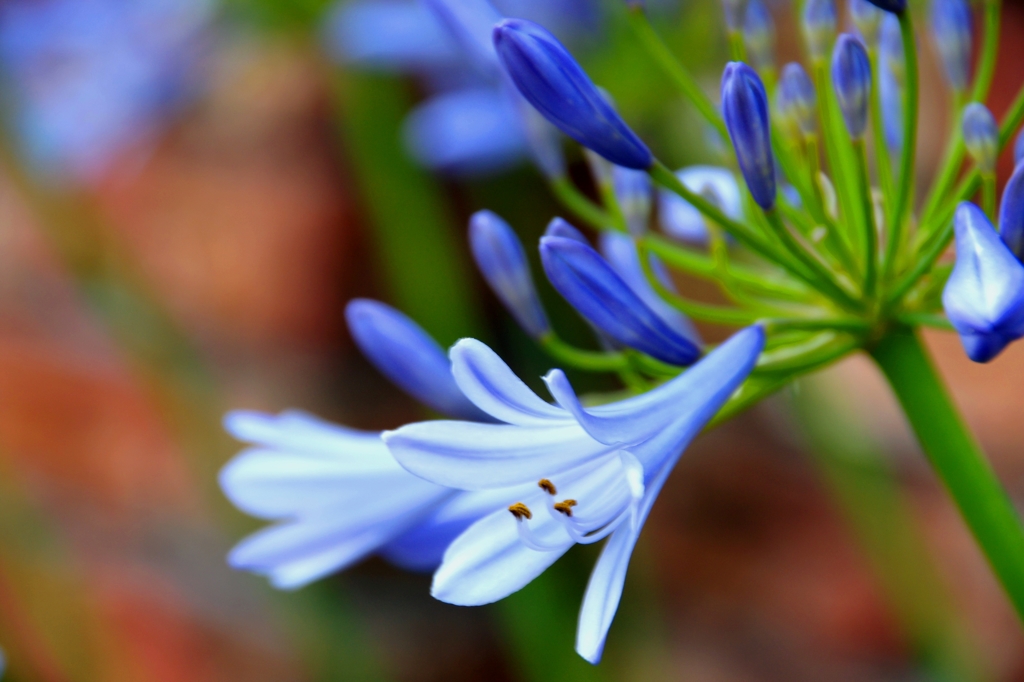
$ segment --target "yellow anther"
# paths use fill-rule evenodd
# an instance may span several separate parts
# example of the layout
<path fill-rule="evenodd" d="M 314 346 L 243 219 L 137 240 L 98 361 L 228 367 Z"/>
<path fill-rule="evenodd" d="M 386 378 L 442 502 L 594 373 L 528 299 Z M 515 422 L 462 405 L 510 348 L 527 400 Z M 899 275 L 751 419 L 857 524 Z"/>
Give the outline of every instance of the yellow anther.
<path fill-rule="evenodd" d="M 539 487 L 552 496 L 557 494 L 557 490 L 554 484 L 548 479 L 542 478 L 538 483 Z"/>
<path fill-rule="evenodd" d="M 563 501 L 556 503 L 553 506 L 555 510 L 570 517 L 573 515 L 572 508 L 578 504 L 574 499 L 567 499 Z"/>
<path fill-rule="evenodd" d="M 522 520 L 523 518 L 532 519 L 532 513 L 528 507 L 522 502 L 518 502 L 509 506 L 508 509 L 517 520 Z"/>

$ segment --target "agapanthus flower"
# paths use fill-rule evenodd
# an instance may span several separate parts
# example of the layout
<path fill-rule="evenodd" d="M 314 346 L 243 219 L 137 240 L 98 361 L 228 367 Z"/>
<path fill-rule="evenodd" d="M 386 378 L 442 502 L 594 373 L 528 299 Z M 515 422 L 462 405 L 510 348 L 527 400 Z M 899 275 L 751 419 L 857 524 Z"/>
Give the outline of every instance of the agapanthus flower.
<path fill-rule="evenodd" d="M 977 102 L 973 102 L 965 107 L 962 116 L 962 133 L 965 147 L 982 171 L 990 173 L 994 171 L 999 149 L 999 129 L 994 117 L 986 106 Z"/>
<path fill-rule="evenodd" d="M 1004 188 L 999 213 L 999 230 L 1002 240 L 1018 260 L 1024 260 L 1024 166 L 1018 164 Z"/>
<path fill-rule="evenodd" d="M 833 81 L 837 98 L 843 118 L 850 136 L 855 139 L 861 138 L 866 130 L 868 105 L 871 86 L 871 69 L 866 49 L 858 38 L 850 34 L 842 34 L 836 42 L 833 53 L 832 68 Z"/>
<path fill-rule="evenodd" d="M 653 186 L 649 175 L 644 171 L 630 169 L 615 165 L 612 170 L 612 185 L 628 229 L 631 234 L 640 235 L 646 232 L 651 213 Z"/>
<path fill-rule="evenodd" d="M 879 97 L 881 105 L 885 141 L 890 150 L 898 150 L 902 147 L 905 69 L 903 43 L 898 20 L 890 14 L 883 17 L 879 41 Z"/>
<path fill-rule="evenodd" d="M 945 76 L 951 87 L 957 91 L 964 91 L 967 87 L 970 75 L 972 31 L 972 20 L 970 8 L 965 0 L 931 0 L 931 25 L 933 38 L 940 54 Z"/>
<path fill-rule="evenodd" d="M 774 206 L 776 195 L 776 184 L 774 155 L 772 150 L 767 97 L 763 84 L 755 71 L 742 62 L 730 62 L 724 70 L 721 83 L 721 94 L 723 114 L 742 174 L 756 203 L 767 211 Z"/>
<path fill-rule="evenodd" d="M 791 61 L 784 66 L 777 91 L 777 112 L 782 122 L 806 136 L 814 134 L 817 129 L 817 121 L 816 92 L 814 86 L 801 64 Z"/>
<path fill-rule="evenodd" d="M 453 375 L 467 396 L 502 424 L 438 421 L 412 424 L 384 434 L 385 443 L 399 462 L 410 471 L 441 486 L 480 491 L 532 483 L 532 491 L 475 522 L 450 545 L 434 578 L 431 594 L 443 601 L 460 605 L 479 605 L 499 600 L 525 586 L 575 544 L 608 540 L 592 573 L 580 613 L 576 649 L 586 660 L 595 663 L 601 658 L 606 636 L 619 602 L 630 555 L 654 500 L 684 449 L 749 374 L 765 342 L 762 328 L 752 327 L 739 332 L 679 377 L 641 396 L 590 409 L 583 408 L 561 370 L 554 370 L 544 378 L 558 405 L 547 403 L 527 388 L 491 350 L 476 340 L 462 340 L 452 349 Z"/>
<path fill-rule="evenodd" d="M 743 38 L 749 58 L 754 67 L 760 70 L 774 67 L 775 53 L 775 27 L 769 8 L 760 0 L 748 0 L 743 27 Z"/>
<path fill-rule="evenodd" d="M 960 204 L 955 215 L 956 262 L 943 292 L 942 302 L 948 318 L 959 334 L 966 353 L 975 362 L 988 362 L 997 356 L 1008 344 L 1024 335 L 1024 267 L 999 236 L 983 212 L 973 204 L 965 202 Z"/>

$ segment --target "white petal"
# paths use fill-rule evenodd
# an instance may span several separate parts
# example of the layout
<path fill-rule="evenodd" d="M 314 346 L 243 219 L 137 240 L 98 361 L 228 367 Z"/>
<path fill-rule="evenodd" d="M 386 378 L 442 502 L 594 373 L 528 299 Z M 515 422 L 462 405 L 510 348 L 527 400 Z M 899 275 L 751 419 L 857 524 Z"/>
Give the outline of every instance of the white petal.
<path fill-rule="evenodd" d="M 285 411 L 277 416 L 253 411 L 238 410 L 225 414 L 224 428 L 238 440 L 278 449 L 332 457 L 345 454 L 354 462 L 365 462 L 369 465 L 378 465 L 385 468 L 391 465 L 387 458 L 381 456 L 379 432 L 366 432 L 335 425 L 299 411 Z"/>
<path fill-rule="evenodd" d="M 435 574 L 432 587 L 432 595 L 439 600 L 456 605 L 474 606 L 494 602 L 516 592 L 530 582 L 567 551 L 573 544 L 555 520 L 542 513 L 535 513 L 533 519 L 527 522 L 538 535 L 549 541 L 559 537 L 564 538 L 556 551 L 538 551 L 527 548 L 519 539 L 516 519 L 505 509 L 501 509 L 479 520 L 455 540 L 445 553 L 442 564 Z M 538 498 L 527 498 L 530 505 L 538 511 L 542 500 Z"/>
<path fill-rule="evenodd" d="M 609 538 L 591 574 L 584 597 L 579 617 L 576 641 L 576 651 L 585 659 L 594 665 L 601 659 L 607 634 L 619 604 L 630 557 L 638 536 L 639 528 L 634 529 L 628 524 L 622 524 Z"/>
<path fill-rule="evenodd" d="M 614 449 L 593 440 L 574 420 L 555 427 L 528 427 L 448 421 L 431 421 L 408 425 L 383 435 L 384 441 L 400 464 L 414 474 L 439 485 L 466 490 L 475 490 L 515 485 L 547 478 L 589 461 Z"/>
<path fill-rule="evenodd" d="M 461 339 L 450 351 L 453 375 L 459 387 L 467 397 L 481 409 L 497 419 L 512 424 L 524 426 L 550 426 L 559 422 L 571 420 L 571 416 L 561 409 L 542 400 L 519 379 L 494 351 L 481 342 L 474 339 Z"/>
<path fill-rule="evenodd" d="M 434 497 L 446 495 L 444 489 L 411 475 L 397 464 L 381 441 L 377 439 L 377 459 L 390 460 L 386 467 L 366 467 L 343 452 L 331 457 L 294 452 L 249 449 L 231 460 L 220 472 L 219 481 L 226 496 L 242 511 L 261 518 L 272 519 L 307 515 L 326 507 L 347 507 L 351 514 L 359 515 L 361 510 L 417 506 Z"/>

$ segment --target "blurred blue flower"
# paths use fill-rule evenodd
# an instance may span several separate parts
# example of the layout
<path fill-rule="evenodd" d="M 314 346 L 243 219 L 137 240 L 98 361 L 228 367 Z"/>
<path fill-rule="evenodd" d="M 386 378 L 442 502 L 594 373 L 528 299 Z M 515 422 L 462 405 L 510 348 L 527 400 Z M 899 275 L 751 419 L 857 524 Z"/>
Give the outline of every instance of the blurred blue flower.
<path fill-rule="evenodd" d="M 756 203 L 767 211 L 774 206 L 776 195 L 775 165 L 771 142 L 767 96 L 760 78 L 754 70 L 742 62 L 730 62 L 724 70 L 721 85 L 721 97 L 723 114 L 742 174 Z"/>
<path fill-rule="evenodd" d="M 230 461 L 219 474 L 220 486 L 230 501 L 244 513 L 277 523 L 250 536 L 234 547 L 227 558 L 232 567 L 266 576 L 276 588 L 294 589 L 349 566 L 371 554 L 379 553 L 395 563 L 410 570 L 432 570 L 438 565 L 449 543 L 478 519 L 523 494 L 526 489 L 496 490 L 469 494 L 435 485 L 406 472 L 394 459 L 377 433 L 358 431 L 325 422 L 303 413 L 292 411 L 274 415 L 237 410 L 226 415 L 225 427 L 235 438 L 252 445 Z"/>
<path fill-rule="evenodd" d="M 973 361 L 983 363 L 995 358 L 1008 344 L 1024 335 L 1024 267 L 1000 238 L 984 213 L 974 204 L 964 202 L 958 207 L 955 217 L 956 251 L 955 265 L 943 292 L 942 301 L 948 318 L 959 334 L 966 353 Z"/>
<path fill-rule="evenodd" d="M 549 322 L 537 294 L 523 247 L 512 228 L 496 214 L 487 210 L 481 210 L 471 217 L 469 227 L 469 243 L 475 261 L 481 273 L 493 291 L 525 331 L 533 338 L 541 338 L 550 331 Z"/>
<path fill-rule="evenodd" d="M 1015 140 L 1013 153 L 1014 163 L 1015 166 L 1020 165 L 1022 158 L 1024 158 L 1024 129 L 1022 129 L 1017 135 Z"/>
<path fill-rule="evenodd" d="M 494 28 L 494 43 L 503 66 L 522 95 L 547 119 L 567 135 L 616 164 L 629 168 L 646 169 L 653 163 L 653 157 L 647 147 L 625 123 L 563 45 L 547 29 L 528 21 L 507 18 Z"/>
<path fill-rule="evenodd" d="M 691 364 L 699 358 L 700 350 L 692 341 L 671 327 L 637 295 L 634 291 L 594 249 L 573 239 L 554 237 L 542 237 L 540 244 L 541 259 L 547 277 L 556 290 L 588 321 L 609 337 L 619 343 L 639 350 L 667 363 L 683 366 Z"/>
<path fill-rule="evenodd" d="M 146 148 L 161 126 L 201 88 L 197 67 L 213 8 L 210 0 L 140 0 L 128 3 L 117 0 L 11 0 L 0 4 L 0 69 L 12 111 L 10 120 L 21 151 L 35 172 L 55 181 L 88 181 L 101 174 L 118 155 Z"/>
<path fill-rule="evenodd" d="M 931 21 L 932 37 L 939 52 L 947 81 L 953 90 L 962 91 L 966 89 L 970 75 L 972 32 L 972 18 L 970 8 L 965 0 L 931 0 Z"/>
<path fill-rule="evenodd" d="M 893 14 L 899 14 L 905 11 L 907 4 L 907 0 L 871 0 L 869 1 L 880 9 Z"/>
<path fill-rule="evenodd" d="M 797 129 L 805 136 L 813 134 L 817 128 L 816 92 L 814 86 L 802 65 L 794 61 L 784 65 L 778 87 L 776 98 L 777 104 L 776 109 L 781 121 L 786 124 Z"/>
<path fill-rule="evenodd" d="M 823 59 L 827 57 L 836 34 L 837 16 L 835 0 L 807 0 L 804 4 L 801 19 L 801 26 L 812 60 Z"/>
<path fill-rule="evenodd" d="M 877 42 L 880 26 L 884 15 L 881 9 L 868 0 L 849 0 L 848 9 L 850 17 L 861 37 L 867 45 L 872 46 Z"/>
<path fill-rule="evenodd" d="M 858 139 L 863 136 L 866 128 L 869 98 L 871 87 L 871 68 L 866 49 L 858 38 L 851 34 L 842 34 L 836 42 L 833 52 L 832 67 L 832 78 L 841 112 L 851 138 Z"/>
<path fill-rule="evenodd" d="M 762 0 L 748 0 L 743 27 L 743 36 L 749 60 L 756 69 L 761 70 L 774 67 L 775 59 L 775 26 L 770 11 Z"/>
<path fill-rule="evenodd" d="M 548 224 L 545 231 L 544 236 L 558 237 L 572 239 L 590 245 L 585 236 L 576 228 L 560 217 L 555 217 Z"/>
<path fill-rule="evenodd" d="M 441 601 L 461 605 L 479 605 L 497 601 L 524 587 L 576 543 L 590 544 L 609 538 L 592 572 L 579 617 L 575 650 L 589 662 L 598 663 L 619 602 L 630 556 L 652 504 L 683 450 L 750 373 L 765 341 L 762 328 L 753 327 L 740 331 L 687 372 L 646 394 L 589 410 L 584 410 L 562 371 L 554 370 L 544 378 L 558 405 L 549 404 L 530 391 L 486 345 L 466 338 L 452 349 L 453 373 L 466 395 L 503 424 L 477 424 L 466 422 L 428 422 L 413 424 L 383 435 L 394 457 L 411 472 L 440 485 L 479 491 L 534 483 L 534 487 L 508 507 L 498 507 L 471 526 L 450 545 L 433 579 L 432 594 Z"/>
<path fill-rule="evenodd" d="M 676 174 L 679 179 L 689 190 L 701 195 L 719 207 L 728 217 L 738 220 L 742 219 L 742 200 L 740 188 L 733 173 L 729 169 L 713 166 L 692 166 L 679 170 Z M 672 191 L 661 189 L 658 194 L 660 224 L 663 230 L 674 238 L 693 243 L 704 244 L 708 242 L 708 234 L 704 216 L 688 202 Z"/>
<path fill-rule="evenodd" d="M 460 392 L 451 375 L 449 361 L 441 347 L 420 327 L 403 313 L 383 303 L 368 299 L 353 299 L 347 305 L 345 313 L 349 329 L 358 347 L 380 372 L 414 398 L 443 414 L 468 419 L 480 419 L 485 417 Z"/>
<path fill-rule="evenodd" d="M 888 14 L 883 18 L 879 42 L 879 95 L 881 106 L 885 141 L 890 150 L 897 151 L 902 147 L 905 68 L 903 45 L 898 19 L 893 14 Z"/>
<path fill-rule="evenodd" d="M 612 166 L 612 184 L 617 201 L 620 207 L 630 233 L 638 236 L 646 232 L 650 218 L 652 202 L 653 185 L 649 174 L 645 171 L 635 170 L 618 166 Z"/>

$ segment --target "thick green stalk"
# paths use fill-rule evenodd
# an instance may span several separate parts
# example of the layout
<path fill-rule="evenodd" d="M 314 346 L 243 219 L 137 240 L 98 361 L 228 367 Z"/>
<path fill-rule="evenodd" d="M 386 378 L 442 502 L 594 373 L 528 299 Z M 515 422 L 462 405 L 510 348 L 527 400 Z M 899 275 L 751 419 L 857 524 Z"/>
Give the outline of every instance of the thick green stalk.
<path fill-rule="evenodd" d="M 883 337 L 870 352 L 890 383 L 926 455 L 954 501 L 1021 619 L 1024 620 L 1024 533 L 1018 516 L 994 472 L 956 409 L 917 335 L 908 328 L 896 328 Z"/>
<path fill-rule="evenodd" d="M 910 203 L 914 182 L 914 165 L 917 141 L 918 98 L 918 70 L 916 46 L 910 9 L 898 14 L 904 51 L 906 70 L 906 93 L 904 112 L 903 144 L 898 179 L 898 188 L 888 236 L 888 243 L 884 260 L 882 277 L 884 282 L 894 267 L 901 242 L 905 216 Z"/>
<path fill-rule="evenodd" d="M 650 56 L 691 102 L 708 123 L 712 125 L 724 140 L 728 141 L 728 133 L 723 119 L 714 104 L 693 76 L 678 60 L 660 38 L 652 27 L 641 5 L 630 6 L 628 13 L 629 22 L 637 37 Z"/>

